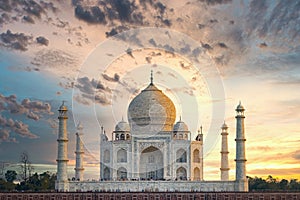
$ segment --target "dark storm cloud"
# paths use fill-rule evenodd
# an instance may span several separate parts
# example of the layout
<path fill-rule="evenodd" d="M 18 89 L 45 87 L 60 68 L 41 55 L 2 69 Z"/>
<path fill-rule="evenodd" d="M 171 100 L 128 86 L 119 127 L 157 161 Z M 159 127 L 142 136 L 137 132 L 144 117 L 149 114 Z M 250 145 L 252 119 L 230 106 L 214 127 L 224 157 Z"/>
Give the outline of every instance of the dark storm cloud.
<path fill-rule="evenodd" d="M 13 33 L 9 30 L 7 30 L 6 33 L 1 33 L 0 35 L 1 43 L 0 41 L 0 46 L 3 46 L 7 48 L 23 51 L 25 51 L 27 50 L 27 46 L 32 43 L 32 41 L 33 37 L 29 35 L 25 35 L 24 33 Z"/>
<path fill-rule="evenodd" d="M 41 44 L 42 45 L 48 46 L 49 42 L 49 40 L 42 36 L 40 36 L 36 38 L 37 43 Z"/>
<path fill-rule="evenodd" d="M 106 22 L 105 18 L 105 14 L 98 6 L 94 6 L 85 8 L 83 6 L 79 5 L 77 5 L 75 9 L 75 16 L 79 19 L 83 20 L 90 23 L 98 23 L 105 24 Z"/>
<path fill-rule="evenodd" d="M 107 37 L 112 36 L 125 30 L 123 29 L 116 29 L 121 24 L 126 26 L 137 25 L 144 25 L 148 26 L 161 24 L 159 25 L 164 26 L 171 26 L 172 23 L 170 19 L 168 19 L 167 10 L 169 10 L 166 5 L 165 5 L 159 1 L 154 2 L 150 1 L 141 1 L 138 3 L 132 0 L 112 0 L 102 1 L 91 3 L 87 3 L 83 1 L 77 1 L 75 0 L 71 2 L 75 8 L 75 16 L 79 19 L 83 20 L 88 23 L 100 23 L 104 24 L 108 23 L 113 25 L 111 31 L 107 32 Z M 147 16 L 147 19 L 145 16 L 145 11 L 151 14 L 151 17 Z M 118 21 L 120 23 L 115 23 Z"/>
<path fill-rule="evenodd" d="M 119 18 L 122 21 L 130 21 L 130 18 L 131 14 L 135 8 L 135 7 L 134 3 L 132 3 L 128 0 L 121 0 L 123 1 L 115 0 L 109 0 L 110 3 L 112 7 L 113 8 L 118 12 Z"/>
<path fill-rule="evenodd" d="M 231 0 L 200 0 L 198 1 L 203 2 L 207 4 L 207 5 L 211 5 L 222 4 L 230 3 L 233 1 Z"/>
<path fill-rule="evenodd" d="M 163 3 L 159 2 L 157 2 L 154 6 L 160 13 L 161 15 L 165 13 L 166 7 Z"/>

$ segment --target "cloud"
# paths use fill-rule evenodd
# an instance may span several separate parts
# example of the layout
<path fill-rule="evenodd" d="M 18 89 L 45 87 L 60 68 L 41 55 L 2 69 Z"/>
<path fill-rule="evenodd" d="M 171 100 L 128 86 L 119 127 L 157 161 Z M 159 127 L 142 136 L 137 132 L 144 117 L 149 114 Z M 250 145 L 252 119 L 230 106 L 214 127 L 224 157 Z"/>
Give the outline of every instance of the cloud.
<path fill-rule="evenodd" d="M 300 160 L 300 150 L 296 150 L 298 151 L 295 151 L 292 155 L 293 158 L 297 160 Z"/>
<path fill-rule="evenodd" d="M 36 23 L 35 22 L 33 18 L 31 16 L 27 15 L 28 16 L 23 16 L 22 20 L 25 22 L 32 24 Z"/>
<path fill-rule="evenodd" d="M 0 26 L 2 24 L 9 23 L 11 20 L 10 16 L 6 13 L 2 13 L 0 17 Z"/>
<path fill-rule="evenodd" d="M 122 25 L 118 26 L 117 26 L 111 29 L 109 32 L 105 32 L 106 36 L 106 37 L 110 37 L 115 35 L 124 31 L 129 30 L 129 27 Z"/>
<path fill-rule="evenodd" d="M 8 130 L 4 129 L 0 129 L 0 142 L 3 141 L 9 141 L 10 133 Z"/>
<path fill-rule="evenodd" d="M 40 118 L 38 115 L 32 112 L 29 112 L 27 115 L 27 117 L 36 121 L 38 121 Z"/>
<path fill-rule="evenodd" d="M 262 43 L 260 43 L 259 47 L 261 48 L 265 48 L 269 46 L 264 42 Z"/>
<path fill-rule="evenodd" d="M 219 47 L 227 49 L 225 48 L 228 48 L 226 44 L 222 42 L 219 42 L 218 45 Z"/>
<path fill-rule="evenodd" d="M 8 12 L 12 10 L 12 7 L 9 0 L 3 0 L 2 2 L 1 0 L 0 9 L 7 12 Z"/>
<path fill-rule="evenodd" d="M 0 112 L 5 111 L 7 111 L 12 114 L 24 114 L 28 117 L 26 118 L 32 119 L 36 121 L 40 119 L 41 115 L 44 114 L 52 115 L 51 108 L 50 104 L 41 102 L 42 101 L 32 101 L 29 99 L 23 99 L 20 104 L 19 102 L 18 104 L 16 95 L 4 96 L 0 93 Z"/>
<path fill-rule="evenodd" d="M 118 82 L 120 80 L 120 76 L 116 73 L 115 72 L 114 77 L 111 77 L 106 74 L 102 74 L 102 76 L 105 80 L 113 82 Z"/>
<path fill-rule="evenodd" d="M 48 46 L 49 42 L 49 40 L 42 36 L 40 36 L 36 38 L 37 43 L 47 46 Z"/>
<path fill-rule="evenodd" d="M 203 2 L 207 4 L 207 5 L 211 5 L 222 4 L 230 3 L 233 1 L 231 0 L 200 0 L 198 1 Z"/>
<path fill-rule="evenodd" d="M 105 24 L 106 22 L 105 18 L 105 14 L 103 12 L 98 6 L 94 6 L 85 8 L 83 6 L 79 5 L 77 5 L 75 9 L 75 16 L 79 19 L 83 20 L 90 23 L 98 23 Z"/>
<path fill-rule="evenodd" d="M 263 176 L 270 175 L 276 176 L 277 175 L 282 175 L 284 171 L 284 175 L 291 175 L 300 174 L 300 169 L 298 168 L 275 168 L 277 169 L 271 168 L 266 168 L 268 167 L 261 169 L 256 169 L 248 170 L 248 172 L 246 173 L 256 175 L 258 176 L 263 175 Z"/>
<path fill-rule="evenodd" d="M 6 33 L 2 33 L 0 34 L 0 38 L 2 42 L 0 42 L 0 45 L 5 47 L 8 48 L 22 51 L 26 51 L 27 50 L 27 46 L 32 42 L 33 37 L 28 35 L 26 35 L 23 33 L 13 33 L 9 30 L 7 30 Z"/>
<path fill-rule="evenodd" d="M 300 6 L 300 2 L 296 1 L 283 2 L 279 1 L 274 3 L 274 5 L 266 3 L 268 2 L 266 1 L 255 0 L 250 3 L 249 8 L 249 13 L 247 17 L 246 30 L 248 30 L 248 34 L 257 34 L 258 37 L 262 38 L 271 37 L 275 36 L 274 39 L 277 43 L 285 42 L 283 43 L 289 42 L 293 42 L 297 38 L 299 38 L 300 25 L 299 24 L 299 13 L 298 13 Z M 278 38 L 284 38 L 287 40 L 278 40 Z"/>
<path fill-rule="evenodd" d="M 35 57 L 31 63 L 34 65 L 43 67 L 47 67 L 54 68 L 71 66 L 73 67 L 76 63 L 77 62 L 77 58 L 74 56 L 61 50 L 57 49 L 44 49 L 37 52 Z"/>
<path fill-rule="evenodd" d="M 30 131 L 27 124 L 25 124 L 21 121 L 10 119 L 12 118 L 7 119 L 1 115 L 0 116 L 0 126 L 3 127 L 2 132 L 2 141 L 10 141 L 10 133 L 13 132 L 21 136 L 21 137 L 32 138 L 30 139 L 38 138 L 38 136 L 30 132 Z"/>
<path fill-rule="evenodd" d="M 77 79 L 77 84 L 75 84 L 75 87 L 79 89 L 81 93 L 81 95 L 76 95 L 74 99 L 79 103 L 81 103 L 85 105 L 89 105 L 91 102 L 95 102 L 100 104 L 103 105 L 111 105 L 111 101 L 106 97 L 111 94 L 111 88 L 107 87 L 100 82 L 101 81 L 97 81 L 94 79 L 91 80 L 87 77 L 82 77 Z M 115 80 L 119 79 L 117 74 L 116 76 L 116 73 L 114 78 L 112 78 L 106 75 L 103 76 L 107 78 L 105 79 Z"/>

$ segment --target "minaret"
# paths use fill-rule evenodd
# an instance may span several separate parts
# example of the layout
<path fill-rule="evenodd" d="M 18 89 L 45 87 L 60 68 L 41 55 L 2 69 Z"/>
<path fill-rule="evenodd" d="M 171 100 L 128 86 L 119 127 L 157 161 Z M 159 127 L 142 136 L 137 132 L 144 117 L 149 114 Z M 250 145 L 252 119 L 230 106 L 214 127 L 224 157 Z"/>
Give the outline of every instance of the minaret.
<path fill-rule="evenodd" d="M 200 145 L 199 152 L 200 164 L 199 162 L 200 166 L 199 164 L 200 172 L 200 177 L 199 177 L 200 179 L 198 180 L 202 181 L 203 179 L 203 130 L 202 132 L 203 127 L 201 126 L 199 131 L 198 129 L 198 135 L 196 137 L 196 141 L 201 143 L 196 145 L 198 146 L 199 145 Z"/>
<path fill-rule="evenodd" d="M 221 169 L 220 167 L 221 175 L 221 181 L 228 181 L 229 179 L 229 171 L 228 154 L 229 154 L 228 147 L 228 138 L 227 140 L 228 133 L 227 131 L 228 127 L 224 120 L 224 123 L 221 128 L 222 130 L 221 134 L 222 136 L 221 152 Z"/>
<path fill-rule="evenodd" d="M 57 165 L 57 171 L 56 190 L 61 191 L 68 191 L 69 187 L 68 183 L 67 170 L 68 156 L 67 158 L 68 151 L 68 147 L 67 126 L 67 118 L 68 120 L 67 111 L 68 111 L 67 106 L 64 105 L 64 100 L 62 104 L 59 108 L 59 114 L 58 118 L 59 122 L 59 129 L 57 143 L 58 141 L 58 146 Z"/>
<path fill-rule="evenodd" d="M 244 113 L 245 109 L 244 108 L 240 102 L 236 109 L 236 137 L 235 142 L 236 140 L 236 157 L 235 161 L 236 163 L 236 190 L 239 191 L 248 191 L 248 182 L 246 176 L 246 160 L 247 162 L 245 155 L 245 144 L 246 138 L 245 140 L 244 121 L 245 118 Z"/>
<path fill-rule="evenodd" d="M 81 124 L 79 123 L 77 127 L 78 132 L 76 134 L 76 152 L 75 150 L 76 158 L 76 164 L 74 170 L 75 168 L 75 180 L 78 181 L 82 181 L 83 179 L 83 170 L 84 172 L 83 163 L 83 157 L 84 151 L 83 144 L 81 138 L 81 137 L 83 134 L 82 129 L 83 131 L 83 128 Z"/>
<path fill-rule="evenodd" d="M 202 143 L 201 141 L 200 156 L 200 179 L 202 182 L 203 178 L 203 135 L 202 128 L 203 128 L 201 124 L 200 131 L 201 129 L 200 135 L 201 139 Z"/>

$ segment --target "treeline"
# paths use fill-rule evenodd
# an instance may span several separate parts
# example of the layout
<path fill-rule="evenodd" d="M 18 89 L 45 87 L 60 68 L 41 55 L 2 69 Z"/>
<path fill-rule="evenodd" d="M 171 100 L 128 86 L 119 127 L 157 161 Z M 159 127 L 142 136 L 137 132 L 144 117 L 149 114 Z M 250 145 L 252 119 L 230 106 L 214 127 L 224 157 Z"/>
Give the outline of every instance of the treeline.
<path fill-rule="evenodd" d="M 280 180 L 269 175 L 266 179 L 261 178 L 257 177 L 251 178 L 253 177 L 248 177 L 249 179 L 249 191 L 257 191 L 261 192 L 268 191 L 300 191 L 300 181 L 299 181 L 296 179 L 289 179 L 291 180 L 282 179 Z"/>
<path fill-rule="evenodd" d="M 48 172 L 44 172 L 40 174 L 36 173 L 35 173 L 27 178 L 27 179 L 20 182 L 19 183 L 15 182 L 16 178 L 17 178 L 17 174 L 16 172 L 12 170 L 8 170 L 5 174 L 5 181 L 4 179 L 0 179 L 0 191 L 6 191 L 4 192 L 11 191 L 51 191 L 55 190 L 55 186 L 56 174 L 55 174 Z"/>

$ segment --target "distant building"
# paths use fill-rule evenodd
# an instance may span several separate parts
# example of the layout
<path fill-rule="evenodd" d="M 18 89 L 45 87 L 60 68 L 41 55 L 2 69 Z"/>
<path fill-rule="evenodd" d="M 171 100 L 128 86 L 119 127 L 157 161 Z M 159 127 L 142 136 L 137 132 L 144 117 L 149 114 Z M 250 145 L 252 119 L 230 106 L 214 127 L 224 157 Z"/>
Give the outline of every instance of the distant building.
<path fill-rule="evenodd" d="M 176 117 L 176 110 L 173 103 L 162 91 L 157 88 L 153 82 L 152 72 L 151 74 L 150 84 L 133 99 L 129 105 L 127 115 L 129 122 L 128 124 L 123 118 L 116 126 L 112 134 L 112 140 L 109 140 L 103 128 L 100 134 L 100 179 L 96 182 L 83 181 L 83 167 L 82 160 L 83 150 L 79 132 L 77 133 L 75 179 L 75 181 L 68 181 L 67 174 L 67 147 L 68 141 L 66 131 L 67 109 L 64 103 L 59 110 L 59 127 L 58 142 L 57 175 L 56 190 L 61 191 L 177 191 L 248 191 L 248 182 L 246 176 L 245 141 L 244 126 L 244 108 L 240 103 L 236 109 L 237 114 L 236 118 L 237 122 L 236 133 L 236 180 L 230 181 L 228 173 L 229 171 L 228 157 L 227 126 L 224 122 L 221 128 L 222 141 L 221 152 L 221 181 L 203 181 L 203 139 L 202 126 L 200 129 L 197 136 L 193 139 L 186 123 L 184 123 L 180 117 L 179 121 L 175 123 Z M 78 130 L 82 131 L 81 125 Z"/>

